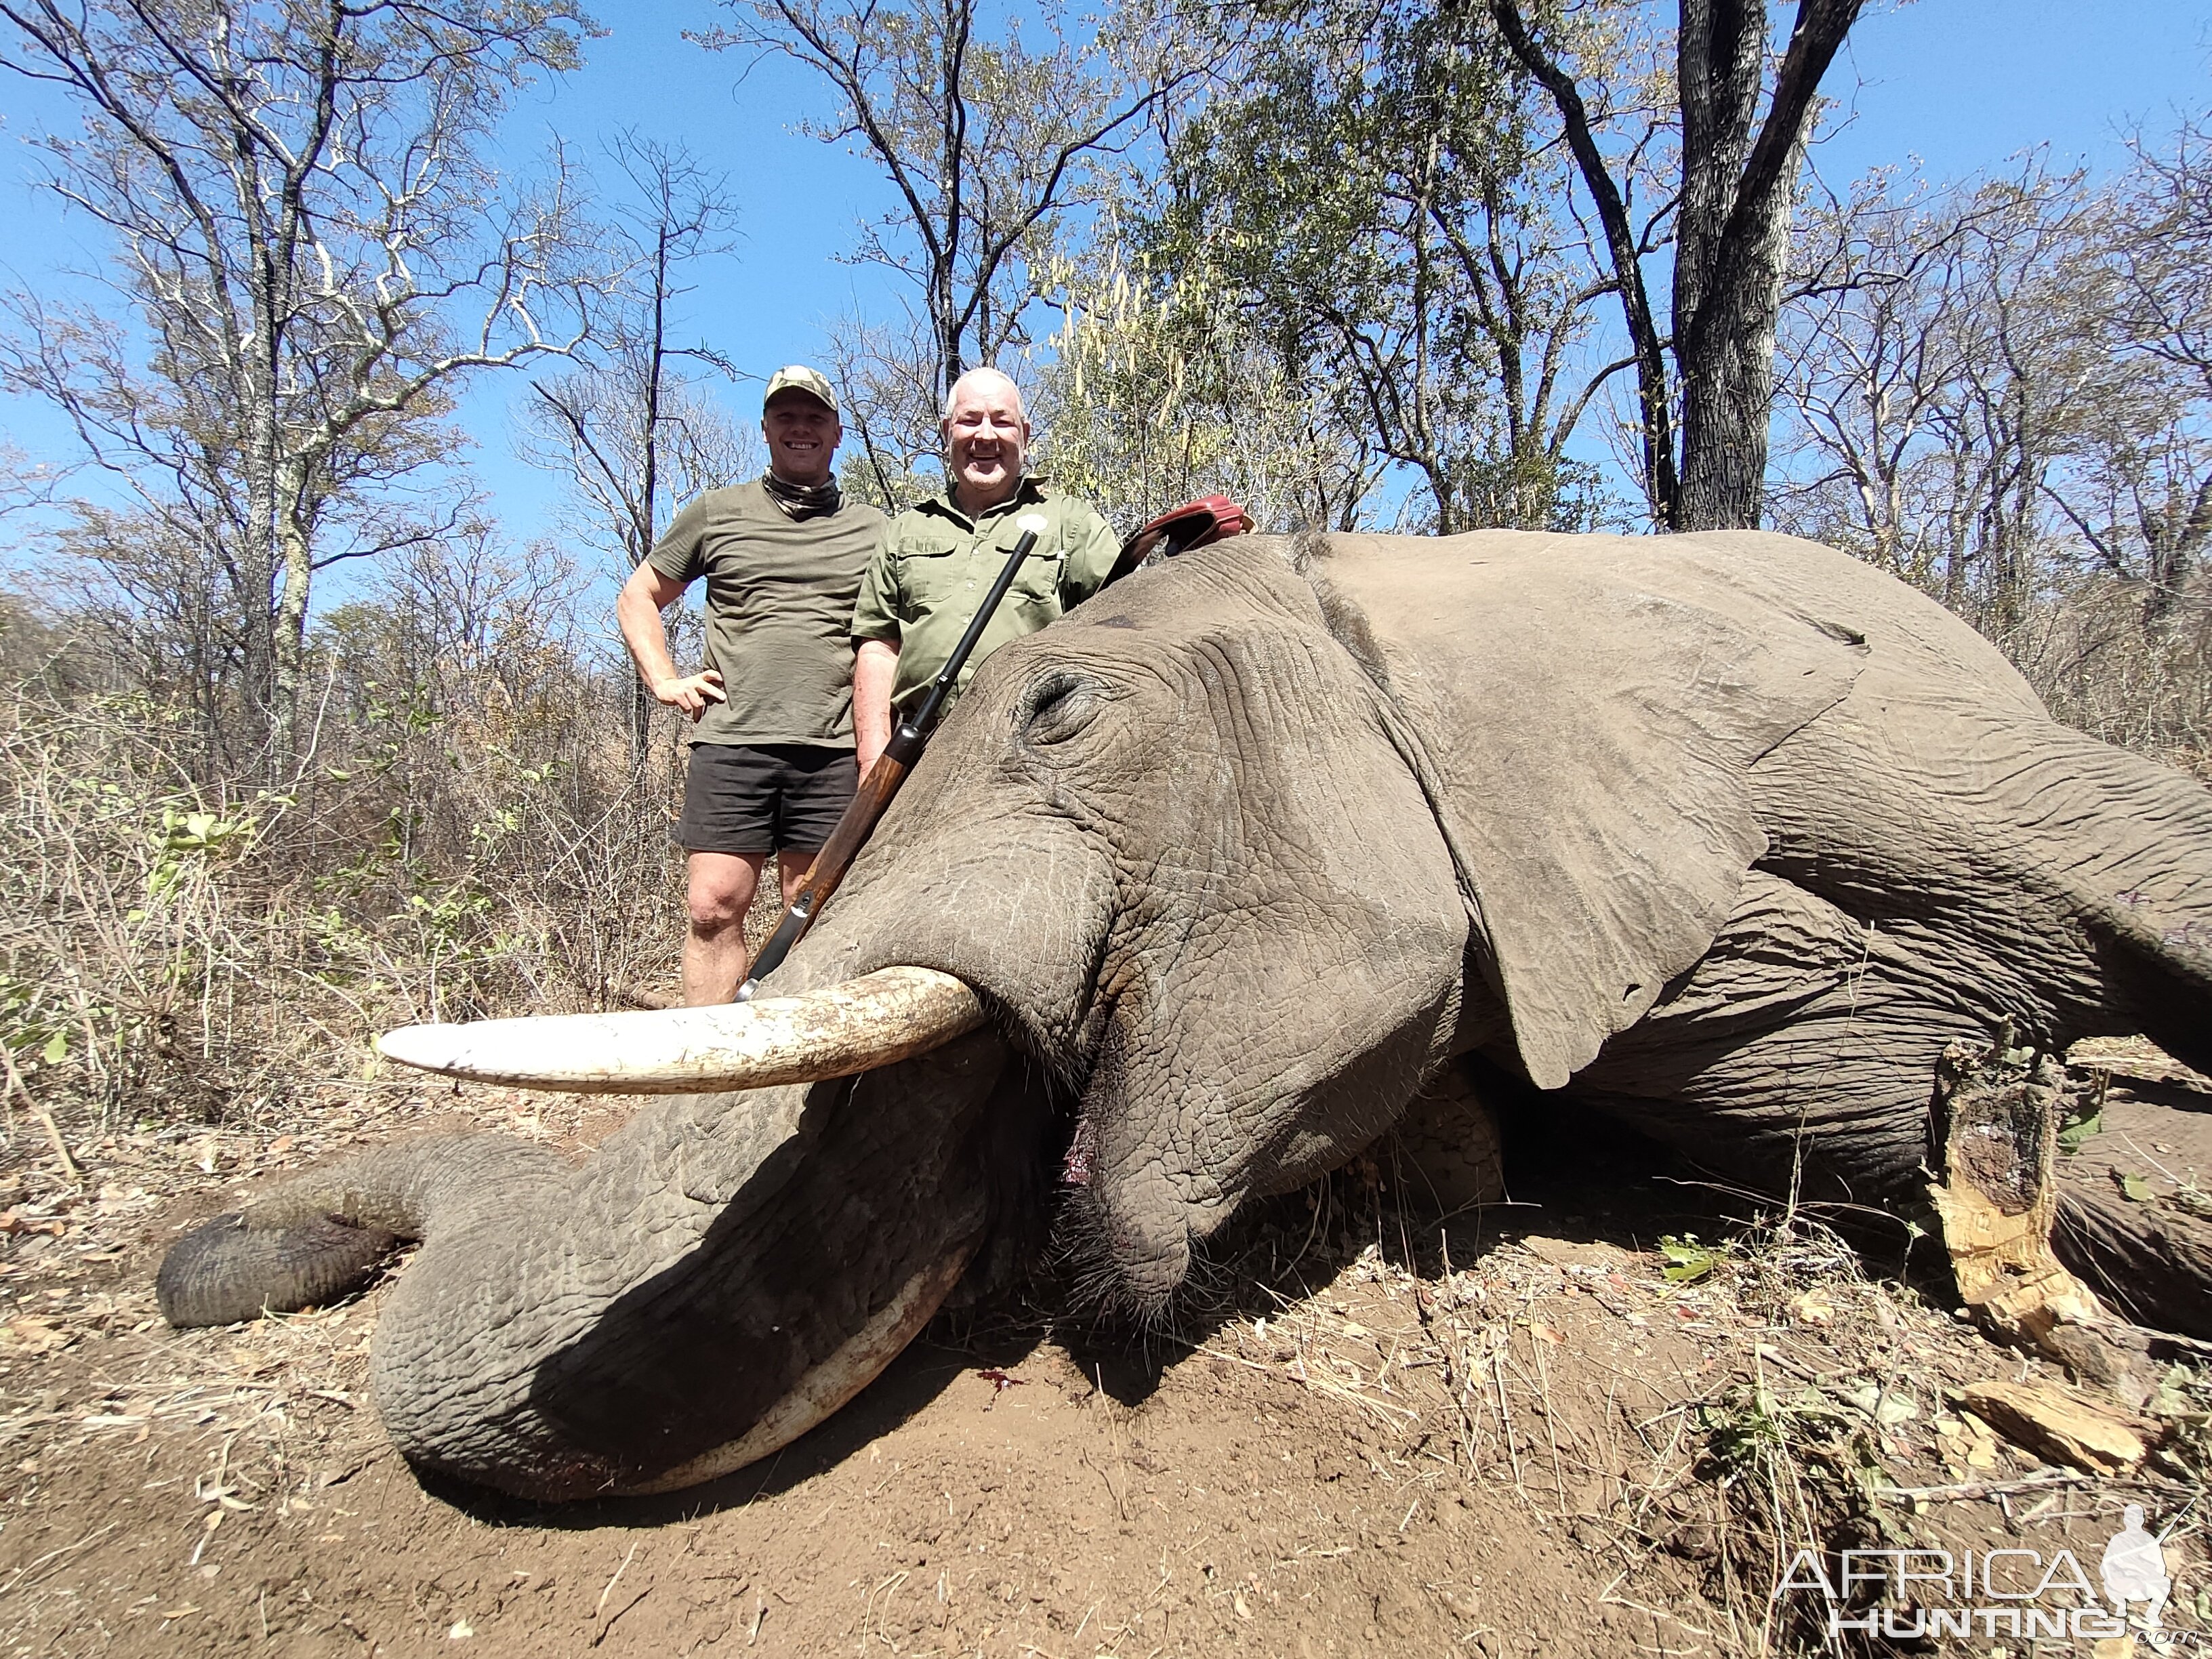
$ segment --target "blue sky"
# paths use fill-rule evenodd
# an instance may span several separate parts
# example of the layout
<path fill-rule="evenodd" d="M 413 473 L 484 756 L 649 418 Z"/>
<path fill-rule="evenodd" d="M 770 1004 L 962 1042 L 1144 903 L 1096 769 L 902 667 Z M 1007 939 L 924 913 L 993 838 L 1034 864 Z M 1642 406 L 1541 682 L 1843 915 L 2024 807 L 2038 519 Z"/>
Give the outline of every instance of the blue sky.
<path fill-rule="evenodd" d="M 894 315 L 896 302 L 883 273 L 839 263 L 860 216 L 884 204 L 884 185 L 863 160 L 792 131 L 801 115 L 824 108 L 819 88 L 781 59 L 762 61 L 740 83 L 742 57 L 705 52 L 681 39 L 682 28 L 711 25 L 718 12 L 631 3 L 597 8 L 609 36 L 590 44 L 583 71 L 524 95 L 513 110 L 505 140 L 519 163 L 554 134 L 586 151 L 621 128 L 690 147 L 729 173 L 739 210 L 739 239 L 731 254 L 695 266 L 682 327 L 758 372 L 816 355 L 838 312 Z M 1822 173 L 1838 186 L 1875 165 L 1918 165 L 1929 178 L 1951 179 L 1997 165 L 2021 149 L 2048 143 L 2055 160 L 2108 171 L 2123 162 L 2127 132 L 2170 128 L 2177 111 L 2204 107 L 2212 47 L 2212 0 L 1924 0 L 1899 7 L 1878 2 L 1856 30 L 1825 88 L 1849 112 L 1814 155 Z M 11 228 L 0 252 L 7 279 L 46 289 L 61 266 L 96 263 L 101 248 L 91 228 L 63 222 L 52 198 L 34 190 L 21 142 L 64 112 L 42 88 L 0 81 L 0 207 Z M 487 377 L 467 395 L 459 418 L 477 445 L 472 462 L 518 541 L 546 529 L 557 498 L 558 483 L 514 459 L 511 420 L 523 383 L 513 375 Z M 46 411 L 0 401 L 0 425 L 33 454 L 58 455 L 63 434 Z M 749 417 L 752 398 L 740 386 L 727 394 Z"/>

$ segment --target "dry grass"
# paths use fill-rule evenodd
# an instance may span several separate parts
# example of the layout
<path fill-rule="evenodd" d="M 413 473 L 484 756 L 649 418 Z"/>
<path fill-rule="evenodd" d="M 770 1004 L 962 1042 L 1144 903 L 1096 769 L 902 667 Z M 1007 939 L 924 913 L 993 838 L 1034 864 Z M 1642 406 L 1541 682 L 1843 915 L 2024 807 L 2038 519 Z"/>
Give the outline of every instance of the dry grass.
<path fill-rule="evenodd" d="M 2106 742 L 2149 755 L 2212 784 L 2212 589 L 2198 582 L 2165 629 L 2146 630 L 2139 593 L 2118 584 L 2092 583 L 2059 600 L 2039 606 L 2002 644 L 2057 719 Z"/>
<path fill-rule="evenodd" d="M 626 756 L 576 730 L 532 732 L 525 719 L 441 716 L 325 748 L 324 759 L 291 792 L 206 790 L 179 772 L 157 712 L 45 702 L 27 695 L 0 705 L 0 1038 L 9 1059 L 8 1144 L 17 1145 L 15 1113 L 50 1111 L 76 1132 L 245 1119 L 283 1127 L 313 1081 L 372 1075 L 369 1043 L 378 1030 L 416 1020 L 617 1005 L 672 981 L 681 925 L 680 866 L 665 842 L 671 768 L 632 771 Z"/>

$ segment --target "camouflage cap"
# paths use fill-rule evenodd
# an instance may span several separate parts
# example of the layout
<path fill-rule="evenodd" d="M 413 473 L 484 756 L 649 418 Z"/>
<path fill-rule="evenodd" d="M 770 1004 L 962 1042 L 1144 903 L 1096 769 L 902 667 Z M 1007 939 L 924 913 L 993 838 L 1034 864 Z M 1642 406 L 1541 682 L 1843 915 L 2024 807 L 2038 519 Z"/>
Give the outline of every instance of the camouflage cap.
<path fill-rule="evenodd" d="M 835 416 L 841 414 L 837 397 L 829 380 L 816 370 L 802 365 L 789 365 L 780 368 L 769 379 L 763 398 L 763 409 L 781 391 L 798 391 L 811 396 L 826 406 Z"/>

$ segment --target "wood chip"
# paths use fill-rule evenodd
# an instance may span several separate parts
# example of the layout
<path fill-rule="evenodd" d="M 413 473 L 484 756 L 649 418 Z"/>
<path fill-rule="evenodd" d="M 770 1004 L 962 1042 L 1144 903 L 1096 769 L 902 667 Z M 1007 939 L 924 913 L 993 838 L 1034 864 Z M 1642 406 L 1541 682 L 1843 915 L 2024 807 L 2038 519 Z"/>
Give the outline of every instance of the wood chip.
<path fill-rule="evenodd" d="M 1972 1384 L 1957 1395 L 1958 1401 L 2017 1445 L 2041 1457 L 2093 1473 L 2121 1474 L 2142 1461 L 2149 1444 L 2135 1427 L 2048 1383 L 2014 1383 L 1993 1380 Z"/>

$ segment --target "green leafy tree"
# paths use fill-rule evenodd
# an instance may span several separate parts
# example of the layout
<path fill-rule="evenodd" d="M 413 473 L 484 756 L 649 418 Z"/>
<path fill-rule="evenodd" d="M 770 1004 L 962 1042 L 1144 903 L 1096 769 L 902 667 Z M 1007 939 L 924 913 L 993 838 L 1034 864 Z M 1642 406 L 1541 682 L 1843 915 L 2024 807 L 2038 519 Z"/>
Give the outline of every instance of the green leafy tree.
<path fill-rule="evenodd" d="M 1314 5 L 1279 20 L 1237 97 L 1224 97 L 1182 131 L 1173 149 L 1169 204 L 1150 230 L 1151 269 L 1222 295 L 1279 381 L 1326 389 L 1330 420 L 1344 441 L 1417 477 L 1427 506 L 1414 514 L 1423 527 L 1446 532 L 1481 525 L 1583 528 L 1601 507 L 1595 470 L 1568 457 L 1567 446 L 1607 376 L 1583 352 L 1594 306 L 1612 287 L 1582 226 L 1559 210 L 1567 182 L 1563 160 L 1546 145 L 1540 96 L 1480 9 L 1389 4 L 1352 13 Z"/>
<path fill-rule="evenodd" d="M 1038 370 L 1035 413 L 1045 437 L 1040 462 L 1060 483 L 1097 504 L 1110 520 L 1128 528 L 1197 496 L 1222 491 L 1238 500 L 1261 528 L 1278 532 L 1304 526 L 1352 528 L 1380 471 L 1380 457 L 1342 430 L 1325 392 L 1287 375 L 1279 358 L 1252 332 L 1234 298 L 1202 269 L 1154 273 L 1111 231 L 1097 238 L 1081 262 L 1067 262 L 1057 297 L 1066 317 Z"/>

